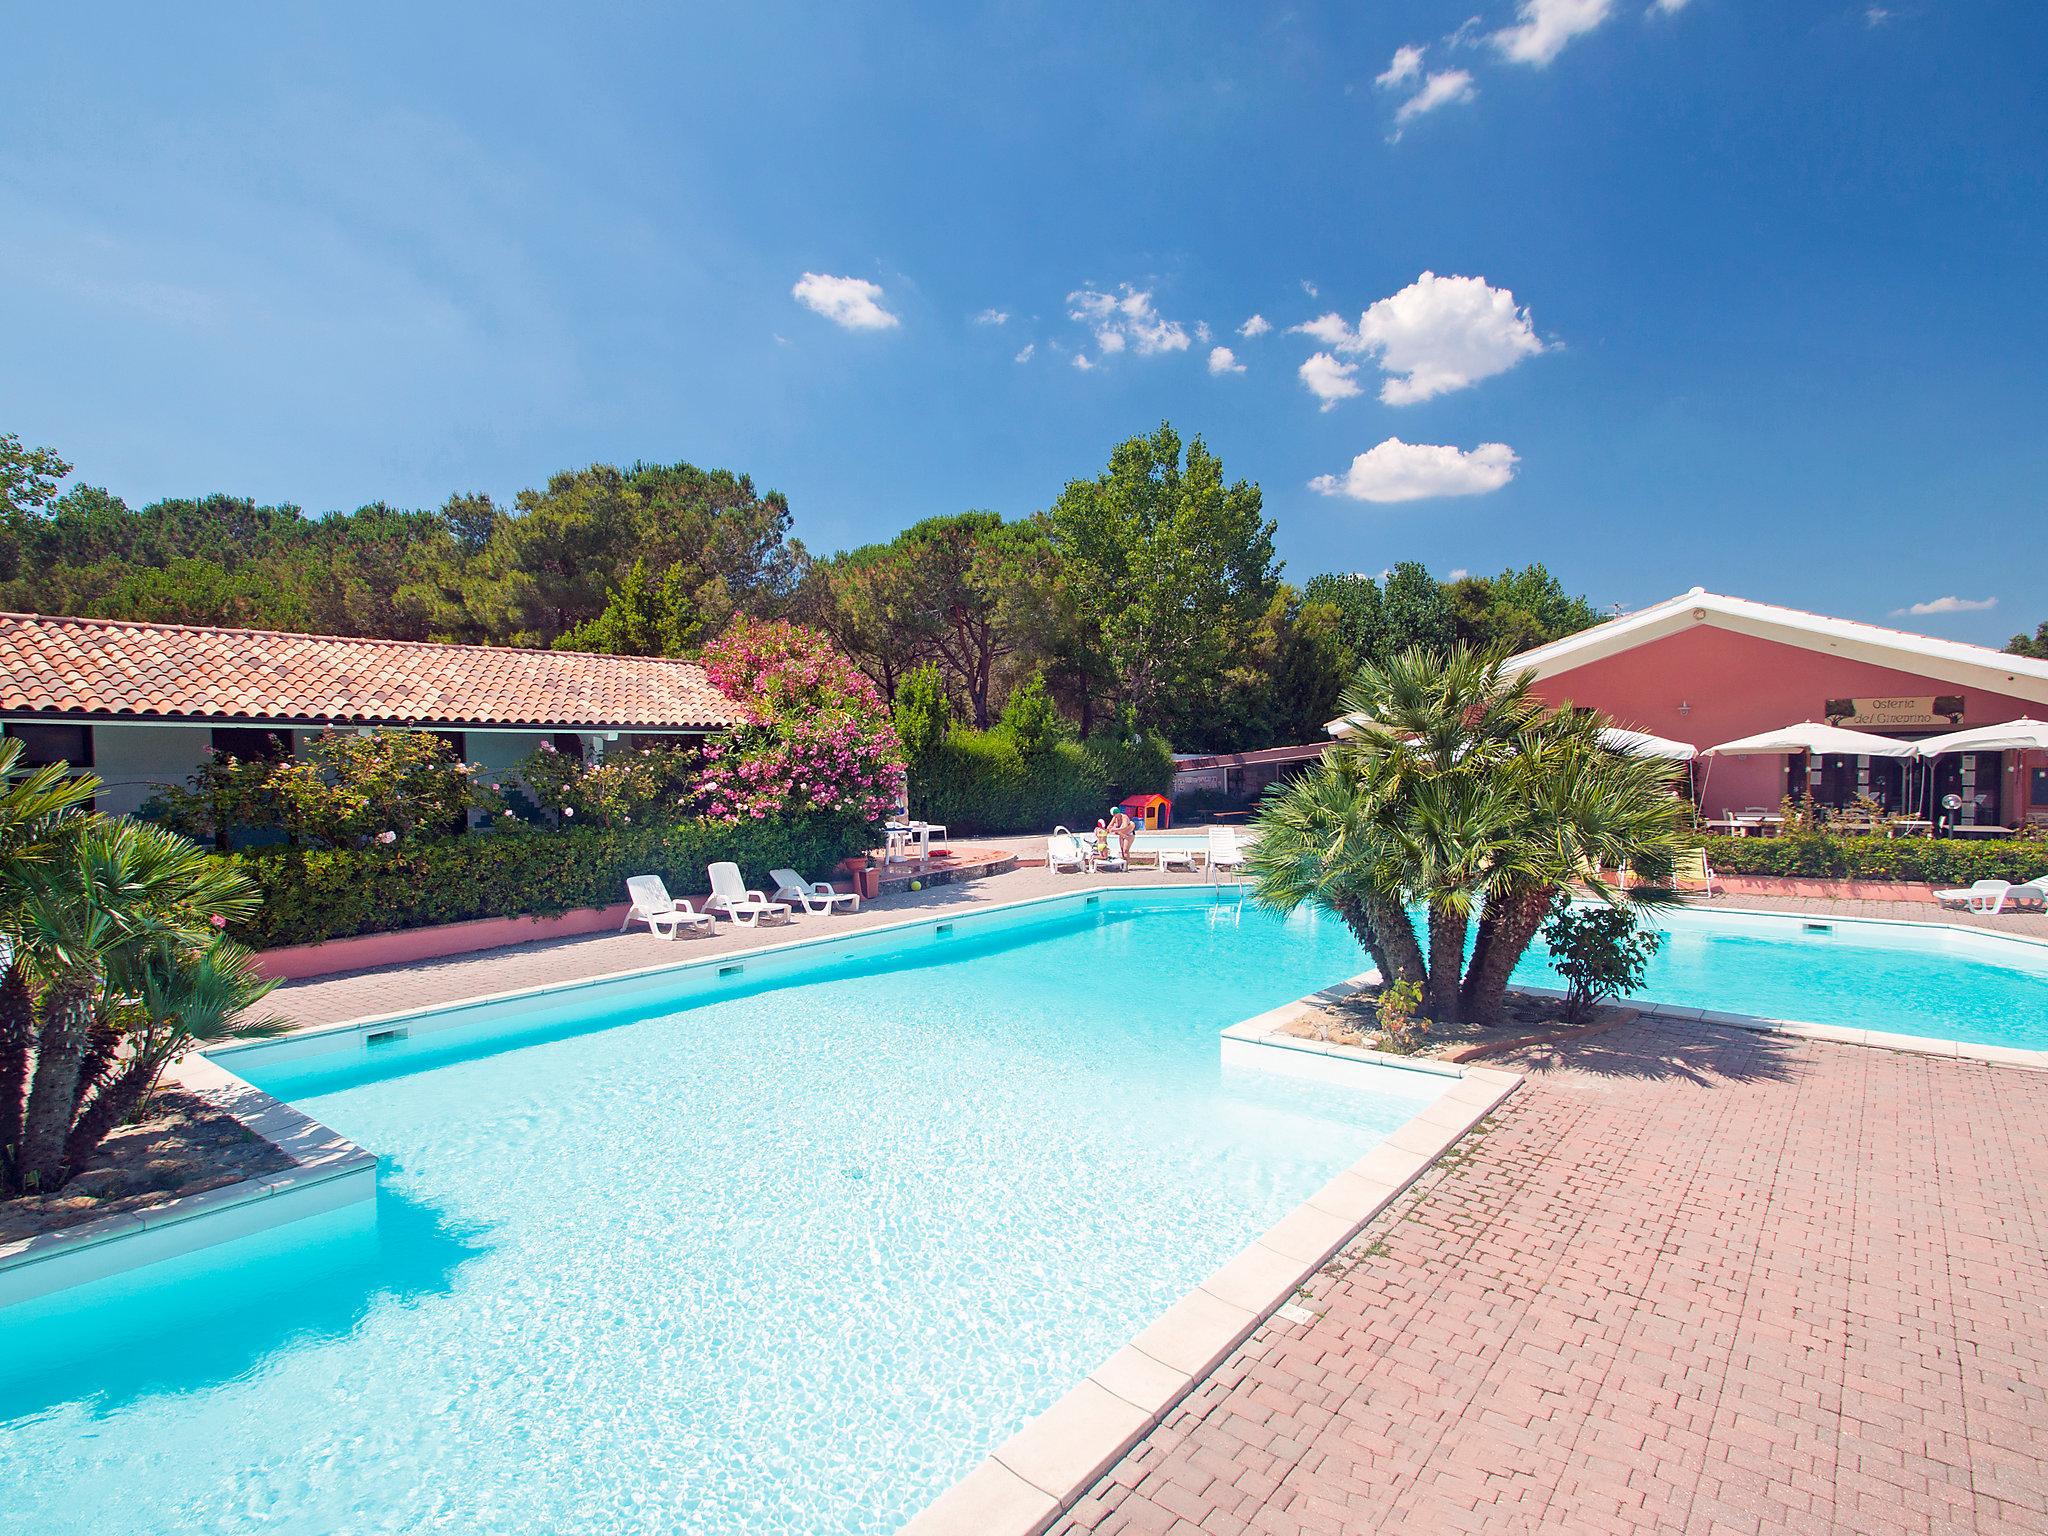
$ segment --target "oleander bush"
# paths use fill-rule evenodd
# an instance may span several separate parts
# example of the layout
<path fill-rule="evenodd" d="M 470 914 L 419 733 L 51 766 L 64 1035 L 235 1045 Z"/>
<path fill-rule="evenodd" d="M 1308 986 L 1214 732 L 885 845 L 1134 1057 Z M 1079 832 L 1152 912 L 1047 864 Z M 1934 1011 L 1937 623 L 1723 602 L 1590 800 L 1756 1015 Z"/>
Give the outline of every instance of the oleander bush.
<path fill-rule="evenodd" d="M 256 949 L 489 917 L 544 915 L 620 902 L 628 875 L 657 873 L 677 897 L 704 889 L 709 862 L 736 861 L 751 880 L 762 880 L 772 867 L 790 867 L 810 878 L 827 878 L 841 860 L 868 847 L 873 827 L 858 818 L 813 816 L 798 820 L 688 821 L 659 826 L 523 828 L 429 841 L 330 849 L 275 848 L 222 855 L 252 880 L 262 899 L 254 914 L 235 919 L 230 935 Z"/>
<path fill-rule="evenodd" d="M 1958 838 L 1898 837 L 1838 837 L 1812 835 L 1765 838 L 1708 837 L 1704 840 L 1708 861 L 1717 874 L 1892 881 L 1964 886 L 1978 879 L 2027 880 L 2048 872 L 2048 840 L 2025 838 L 1977 842 Z"/>

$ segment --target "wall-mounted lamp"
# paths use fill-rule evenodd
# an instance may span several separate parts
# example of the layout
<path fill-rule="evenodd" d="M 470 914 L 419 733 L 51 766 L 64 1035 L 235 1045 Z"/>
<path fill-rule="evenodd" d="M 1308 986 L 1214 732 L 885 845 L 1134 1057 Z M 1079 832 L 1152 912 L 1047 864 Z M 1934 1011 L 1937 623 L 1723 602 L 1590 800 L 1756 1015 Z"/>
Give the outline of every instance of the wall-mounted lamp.
<path fill-rule="evenodd" d="M 1677 711 L 1681 717 L 1689 715 L 1691 707 L 1689 701 L 1682 700 L 1677 707 Z"/>

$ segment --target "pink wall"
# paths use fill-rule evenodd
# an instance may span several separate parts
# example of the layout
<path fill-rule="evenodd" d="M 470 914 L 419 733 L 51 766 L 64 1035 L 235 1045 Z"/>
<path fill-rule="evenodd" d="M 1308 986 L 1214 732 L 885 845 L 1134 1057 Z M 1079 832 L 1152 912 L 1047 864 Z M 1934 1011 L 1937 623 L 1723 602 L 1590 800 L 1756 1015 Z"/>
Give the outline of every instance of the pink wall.
<path fill-rule="evenodd" d="M 1956 684 L 1699 624 L 1682 631 L 1550 677 L 1537 685 L 1547 702 L 1597 708 L 1621 725 L 1705 747 L 1804 720 L 1821 720 L 1828 698 L 1964 693 L 1966 710 L 1963 726 L 1989 725 L 2040 712 L 2042 707 L 2014 697 L 1961 688 Z M 1705 782 L 1704 807 L 1710 816 L 1749 805 L 1775 806 L 1785 794 L 1783 761 L 1775 757 L 1704 759 L 1697 767 Z M 2018 770 L 2020 754 L 2008 754 L 2003 819 L 2013 820 L 2023 811 L 2024 777 Z"/>

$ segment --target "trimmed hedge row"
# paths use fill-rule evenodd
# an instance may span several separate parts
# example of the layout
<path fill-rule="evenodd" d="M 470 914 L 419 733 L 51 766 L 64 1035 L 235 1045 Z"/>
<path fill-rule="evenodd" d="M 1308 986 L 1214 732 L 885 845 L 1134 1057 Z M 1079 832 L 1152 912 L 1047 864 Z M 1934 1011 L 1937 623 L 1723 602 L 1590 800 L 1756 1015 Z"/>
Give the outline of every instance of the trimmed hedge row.
<path fill-rule="evenodd" d="M 1708 861 L 1717 874 L 1919 882 L 1962 887 L 1977 879 L 2004 879 L 2017 882 L 2048 873 L 2048 843 L 2037 839 L 1968 840 L 1959 838 L 1790 836 L 1771 838 L 1704 838 Z"/>
<path fill-rule="evenodd" d="M 657 873 L 677 896 L 704 889 L 709 862 L 735 861 L 753 883 L 763 880 L 771 867 L 790 867 L 811 878 L 827 878 L 840 860 L 874 845 L 873 827 L 846 819 L 815 817 L 796 822 L 769 820 L 732 825 L 691 822 L 665 827 L 491 831 L 416 843 L 327 850 L 268 849 L 226 854 L 257 883 L 263 901 L 254 919 L 233 929 L 233 937 L 260 949 L 490 917 L 555 915 L 573 909 L 622 902 L 628 875 Z"/>
<path fill-rule="evenodd" d="M 1133 792 L 1164 789 L 1171 779 L 1172 759 L 1164 742 L 1154 739 L 1128 745 L 1109 737 L 1082 742 L 1065 739 L 1050 740 L 1032 754 L 1021 751 L 1012 733 L 1000 727 L 985 732 L 955 727 L 935 753 L 911 765 L 912 806 L 919 815 L 947 826 L 951 835 L 1043 833 L 1060 824 L 1092 827 L 1113 801 Z"/>

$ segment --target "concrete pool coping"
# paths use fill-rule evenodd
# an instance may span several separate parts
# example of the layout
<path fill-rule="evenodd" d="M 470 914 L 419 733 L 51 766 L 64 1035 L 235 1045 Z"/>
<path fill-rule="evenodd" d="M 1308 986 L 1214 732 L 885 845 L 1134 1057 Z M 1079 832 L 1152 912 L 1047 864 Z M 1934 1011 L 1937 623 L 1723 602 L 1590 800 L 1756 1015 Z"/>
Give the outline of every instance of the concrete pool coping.
<path fill-rule="evenodd" d="M 1287 1033 L 1289 1027 L 1379 981 L 1372 970 L 1226 1028 L 1220 1035 L 1223 1063 L 1341 1082 L 1360 1069 L 1397 1069 L 1446 1079 L 1441 1094 L 1116 1350 L 1067 1394 L 1026 1424 L 901 1529 L 901 1536 L 1040 1536 L 1334 1256 L 1520 1085 L 1521 1074 L 1318 1041 Z"/>

